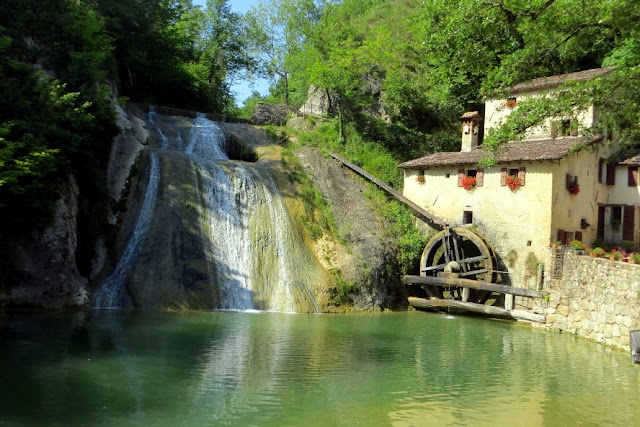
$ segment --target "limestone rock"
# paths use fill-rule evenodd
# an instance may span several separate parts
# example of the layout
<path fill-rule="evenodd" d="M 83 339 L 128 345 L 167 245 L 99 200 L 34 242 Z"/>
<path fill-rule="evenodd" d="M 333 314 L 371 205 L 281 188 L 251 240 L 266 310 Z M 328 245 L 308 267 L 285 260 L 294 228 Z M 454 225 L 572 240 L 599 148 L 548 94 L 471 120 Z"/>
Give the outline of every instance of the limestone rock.
<path fill-rule="evenodd" d="M 273 104 L 259 103 L 254 108 L 254 114 L 252 120 L 253 123 L 257 125 L 266 125 L 270 124 L 282 126 L 287 122 L 288 110 L 285 105 L 277 105 Z"/>
<path fill-rule="evenodd" d="M 308 91 L 308 96 L 306 102 L 300 107 L 299 112 L 304 115 L 320 117 L 328 115 L 331 111 L 331 100 L 327 91 L 313 86 L 311 86 Z"/>
<path fill-rule="evenodd" d="M 53 220 L 46 228 L 19 242 L 17 249 L 16 269 L 22 276 L 19 285 L 9 289 L 6 299 L 6 303 L 13 306 L 27 306 L 45 308 L 56 308 L 78 306 L 86 306 L 89 301 L 87 289 L 87 279 L 80 274 L 76 264 L 75 257 L 77 246 L 77 228 L 76 217 L 78 213 L 78 185 L 73 177 L 69 176 L 65 184 L 60 190 L 60 197 L 57 201 Z"/>
<path fill-rule="evenodd" d="M 395 247 L 391 239 L 386 237 L 385 230 L 389 228 L 385 222 L 374 210 L 369 201 L 363 194 L 366 187 L 364 182 L 343 168 L 334 160 L 325 158 L 319 150 L 308 148 L 295 151 L 306 172 L 312 177 L 314 185 L 321 191 L 333 213 L 336 224 L 347 244 L 349 251 L 345 250 L 334 254 L 334 268 L 340 271 L 344 280 L 355 283 L 357 290 L 352 296 L 356 309 L 382 309 L 406 305 L 406 297 L 403 286 L 399 284 L 400 272 L 393 273 L 393 263 Z"/>

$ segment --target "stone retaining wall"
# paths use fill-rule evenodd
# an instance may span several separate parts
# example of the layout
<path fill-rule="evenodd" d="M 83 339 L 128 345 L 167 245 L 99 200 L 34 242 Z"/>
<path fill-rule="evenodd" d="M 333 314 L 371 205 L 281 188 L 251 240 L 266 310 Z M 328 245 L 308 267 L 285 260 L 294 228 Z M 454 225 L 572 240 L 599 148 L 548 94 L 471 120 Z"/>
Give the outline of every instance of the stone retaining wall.
<path fill-rule="evenodd" d="M 535 311 L 547 314 L 546 328 L 573 333 L 608 345 L 625 349 L 629 349 L 629 330 L 640 329 L 640 264 L 632 264 L 600 258 L 592 258 L 587 255 L 577 255 L 575 251 L 559 249 L 550 249 L 550 259 L 559 259 L 557 251 L 564 251 L 562 274 L 560 278 L 545 278 L 545 290 L 550 292 L 548 301 L 538 300 L 535 305 Z"/>

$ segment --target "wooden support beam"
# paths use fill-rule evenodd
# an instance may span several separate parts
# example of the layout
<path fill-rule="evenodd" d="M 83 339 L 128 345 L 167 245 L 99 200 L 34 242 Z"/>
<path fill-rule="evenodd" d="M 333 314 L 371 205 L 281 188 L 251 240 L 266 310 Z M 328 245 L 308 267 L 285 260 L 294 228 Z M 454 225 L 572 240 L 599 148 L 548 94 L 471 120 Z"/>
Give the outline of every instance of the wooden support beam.
<path fill-rule="evenodd" d="M 510 294 L 520 296 L 536 298 L 540 298 L 545 297 L 546 293 L 538 291 L 515 287 L 488 283 L 473 280 L 458 278 L 449 278 L 426 276 L 420 276 L 406 275 L 403 282 L 407 285 L 424 285 L 424 284 L 444 287 L 448 286 L 465 287 L 475 289 L 491 291 L 506 294 Z"/>
<path fill-rule="evenodd" d="M 488 272 L 490 270 L 484 269 L 479 269 L 477 270 L 469 271 L 465 273 L 460 273 L 460 277 L 462 277 L 476 275 Z"/>
<path fill-rule="evenodd" d="M 463 259 L 456 261 L 461 265 L 481 261 L 488 258 L 484 255 L 479 256 Z M 435 270 L 440 270 L 445 268 L 447 264 L 440 264 L 438 265 L 430 266 L 425 268 L 422 270 L 423 272 Z M 484 272 L 488 271 L 489 270 L 484 270 Z"/>
<path fill-rule="evenodd" d="M 546 323 L 546 316 L 523 310 L 507 310 L 503 308 L 455 300 L 445 299 L 427 299 L 412 297 L 407 298 L 411 306 L 419 308 L 434 309 L 455 308 L 475 313 L 484 314 L 496 317 L 507 318 L 518 320 L 523 320 L 533 322 L 542 323 Z"/>
<path fill-rule="evenodd" d="M 509 311 L 513 310 L 514 306 L 515 298 L 513 294 L 505 294 L 505 309 Z"/>
<path fill-rule="evenodd" d="M 371 175 L 362 169 L 338 155 L 330 151 L 327 151 L 331 156 L 342 163 L 350 169 L 372 182 L 380 188 L 387 192 L 398 200 L 403 203 L 419 217 L 433 228 L 439 230 L 443 229 L 447 226 L 446 222 L 438 218 L 408 199 L 385 183 Z"/>

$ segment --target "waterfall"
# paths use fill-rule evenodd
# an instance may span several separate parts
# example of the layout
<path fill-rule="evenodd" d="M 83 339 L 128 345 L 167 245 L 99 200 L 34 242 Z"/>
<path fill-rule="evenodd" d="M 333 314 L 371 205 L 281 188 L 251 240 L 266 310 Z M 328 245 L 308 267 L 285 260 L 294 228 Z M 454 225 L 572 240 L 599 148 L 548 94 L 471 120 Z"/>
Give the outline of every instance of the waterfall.
<path fill-rule="evenodd" d="M 226 138 L 220 126 L 201 115 L 193 119 L 165 117 L 152 111 L 147 116 L 154 140 L 147 149 L 151 151 L 151 171 L 142 207 L 131 239 L 115 270 L 103 283 L 94 299 L 96 307 L 122 306 L 127 294 L 125 284 L 137 287 L 132 298 L 134 306 L 142 294 L 151 292 L 160 299 L 158 306 L 173 306 L 178 301 L 210 301 L 210 308 L 245 310 L 254 309 L 285 312 L 319 312 L 313 292 L 314 269 L 317 262 L 304 243 L 302 235 L 290 217 L 277 185 L 267 168 L 259 164 L 230 160 L 227 154 Z M 158 190 L 158 155 L 163 159 L 163 186 Z M 154 210 L 156 194 L 160 191 L 163 196 Z M 137 283 L 131 284 L 127 277 L 133 277 Z"/>
<path fill-rule="evenodd" d="M 125 282 L 126 276 L 133 264 L 144 239 L 150 224 L 156 199 L 158 184 L 160 175 L 158 158 L 155 153 L 151 153 L 151 159 L 148 182 L 144 198 L 133 233 L 129 241 L 126 249 L 113 272 L 103 283 L 94 297 L 94 307 L 107 308 L 121 307 L 126 299 Z"/>

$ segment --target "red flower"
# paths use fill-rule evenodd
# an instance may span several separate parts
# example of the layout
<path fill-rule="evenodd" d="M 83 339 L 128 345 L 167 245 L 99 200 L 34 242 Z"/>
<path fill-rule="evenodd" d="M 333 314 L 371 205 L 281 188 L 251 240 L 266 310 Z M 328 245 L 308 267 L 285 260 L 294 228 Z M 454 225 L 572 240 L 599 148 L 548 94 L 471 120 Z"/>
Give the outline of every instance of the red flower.
<path fill-rule="evenodd" d="M 476 177 L 469 176 L 465 176 L 462 180 L 462 186 L 468 191 L 475 187 L 477 183 L 477 181 Z"/>
<path fill-rule="evenodd" d="M 569 191 L 571 195 L 576 195 L 580 192 L 580 188 L 578 183 L 576 182 L 578 181 L 573 181 L 569 184 L 568 191 Z"/>
<path fill-rule="evenodd" d="M 507 181 L 507 186 L 513 191 L 514 191 L 518 190 L 521 186 L 521 182 L 518 176 L 512 175 L 508 175 L 507 178 L 506 183 Z"/>

